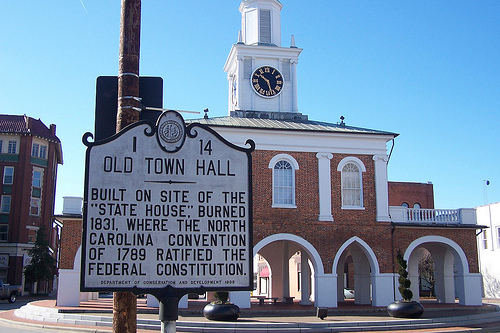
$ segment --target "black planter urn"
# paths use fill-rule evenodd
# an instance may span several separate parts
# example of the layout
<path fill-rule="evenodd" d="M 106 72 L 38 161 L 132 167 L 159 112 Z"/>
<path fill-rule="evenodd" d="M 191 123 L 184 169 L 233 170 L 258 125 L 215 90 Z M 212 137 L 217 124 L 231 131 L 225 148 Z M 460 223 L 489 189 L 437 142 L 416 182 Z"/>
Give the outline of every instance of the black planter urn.
<path fill-rule="evenodd" d="M 232 304 L 225 304 L 209 303 L 204 307 L 203 312 L 204 315 L 207 319 L 217 321 L 236 321 L 239 317 L 241 312 L 239 306 Z"/>
<path fill-rule="evenodd" d="M 391 317 L 400 318 L 408 318 L 415 319 L 421 317 L 424 311 L 423 306 L 419 302 L 413 301 L 396 301 L 389 304 L 387 308 L 387 312 Z"/>

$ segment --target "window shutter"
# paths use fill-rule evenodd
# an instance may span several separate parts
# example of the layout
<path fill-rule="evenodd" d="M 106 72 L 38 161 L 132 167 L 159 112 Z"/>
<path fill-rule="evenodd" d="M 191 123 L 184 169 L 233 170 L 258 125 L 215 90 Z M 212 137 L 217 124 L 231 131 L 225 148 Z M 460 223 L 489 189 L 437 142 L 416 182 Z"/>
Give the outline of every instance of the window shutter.
<path fill-rule="evenodd" d="M 244 79 L 248 79 L 251 77 L 252 71 L 252 60 L 251 58 L 248 58 L 244 59 Z"/>
<path fill-rule="evenodd" d="M 260 21 L 259 19 L 260 27 L 260 36 L 259 41 L 263 43 L 271 43 L 271 14 L 270 10 L 266 10 L 262 9 L 260 11 Z"/>
<path fill-rule="evenodd" d="M 285 81 L 290 81 L 290 60 L 283 60 L 282 65 L 282 72 L 283 76 L 285 79 Z"/>

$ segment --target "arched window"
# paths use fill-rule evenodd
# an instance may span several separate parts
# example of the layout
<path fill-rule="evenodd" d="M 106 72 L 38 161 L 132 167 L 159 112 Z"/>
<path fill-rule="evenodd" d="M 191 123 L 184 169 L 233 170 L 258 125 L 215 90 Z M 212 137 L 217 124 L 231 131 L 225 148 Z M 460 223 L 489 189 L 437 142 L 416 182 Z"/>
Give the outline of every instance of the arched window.
<path fill-rule="evenodd" d="M 358 158 L 352 157 L 347 157 L 340 162 L 337 170 L 341 172 L 342 208 L 363 208 L 363 199 L 362 176 L 362 172 L 366 171 L 366 170 L 362 162 Z"/>
<path fill-rule="evenodd" d="M 290 156 L 285 154 L 281 154 L 274 157 L 268 166 L 273 169 L 273 207 L 295 207 L 295 170 L 298 169 L 298 163 Z"/>
<path fill-rule="evenodd" d="M 350 206 L 361 207 L 361 173 L 359 169 L 356 164 L 352 163 L 348 163 L 343 167 L 342 172 L 342 206 Z"/>

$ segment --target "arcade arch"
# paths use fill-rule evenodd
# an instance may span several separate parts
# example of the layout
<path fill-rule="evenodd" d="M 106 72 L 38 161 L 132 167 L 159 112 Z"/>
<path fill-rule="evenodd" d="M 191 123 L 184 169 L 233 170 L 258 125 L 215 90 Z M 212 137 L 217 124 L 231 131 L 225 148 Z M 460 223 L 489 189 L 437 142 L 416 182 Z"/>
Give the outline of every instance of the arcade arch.
<path fill-rule="evenodd" d="M 344 289 L 346 282 L 351 272 L 345 272 L 346 263 L 352 259 L 352 266 L 354 270 L 353 274 L 355 295 L 355 304 L 372 304 L 372 291 L 375 284 L 373 280 L 380 275 L 379 267 L 377 259 L 372 249 L 361 238 L 354 236 L 345 242 L 340 248 L 335 257 L 333 265 L 333 274 L 337 274 L 337 299 L 342 300 L 344 296 Z"/>
<path fill-rule="evenodd" d="M 311 299 L 314 300 L 316 293 L 315 286 L 318 286 L 315 282 L 316 276 L 325 274 L 322 262 L 318 252 L 309 242 L 298 236 L 291 234 L 275 234 L 263 239 L 254 246 L 254 258 L 258 255 L 262 256 L 269 266 L 270 276 L 268 294 L 269 297 L 276 297 L 285 301 L 290 297 L 290 273 L 290 259 L 294 256 L 300 256 L 300 265 L 297 269 L 296 274 L 300 269 L 300 279 L 295 280 L 300 284 L 300 303 L 306 305 L 311 304 Z"/>
<path fill-rule="evenodd" d="M 410 287 L 414 295 L 413 299 L 418 301 L 420 297 L 419 288 L 419 279 L 418 266 L 420 258 L 425 250 L 429 251 L 434 262 L 435 268 L 434 272 L 436 281 L 435 288 L 436 298 L 439 303 L 454 303 L 457 296 L 461 305 L 478 305 L 482 304 L 480 288 L 481 288 L 481 282 L 480 273 L 469 273 L 469 265 L 464 251 L 458 244 L 447 238 L 440 236 L 424 236 L 413 241 L 408 247 L 404 255 L 404 259 L 408 261 L 408 268 L 409 278 L 412 282 Z"/>

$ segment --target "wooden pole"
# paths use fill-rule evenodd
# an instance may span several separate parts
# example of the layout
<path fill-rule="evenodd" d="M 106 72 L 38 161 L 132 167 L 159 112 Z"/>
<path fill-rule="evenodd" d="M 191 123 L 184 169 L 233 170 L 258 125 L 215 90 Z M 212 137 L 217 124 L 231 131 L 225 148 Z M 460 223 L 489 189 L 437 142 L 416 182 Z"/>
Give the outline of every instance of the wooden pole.
<path fill-rule="evenodd" d="M 139 66 L 140 44 L 141 8 L 141 0 L 121 0 L 121 7 L 120 41 L 119 60 L 118 93 L 117 132 L 126 126 L 139 120 L 139 109 L 140 105 L 139 96 Z"/>
<path fill-rule="evenodd" d="M 117 123 L 116 130 L 117 132 L 129 125 L 139 120 L 139 110 L 140 105 L 139 94 L 139 66 L 140 44 L 141 8 L 141 0 L 121 0 L 121 9 L 120 37 L 119 60 L 118 89 L 118 98 Z M 136 333 L 137 329 L 137 296 L 130 292 L 115 292 L 113 303 L 113 333 Z"/>

